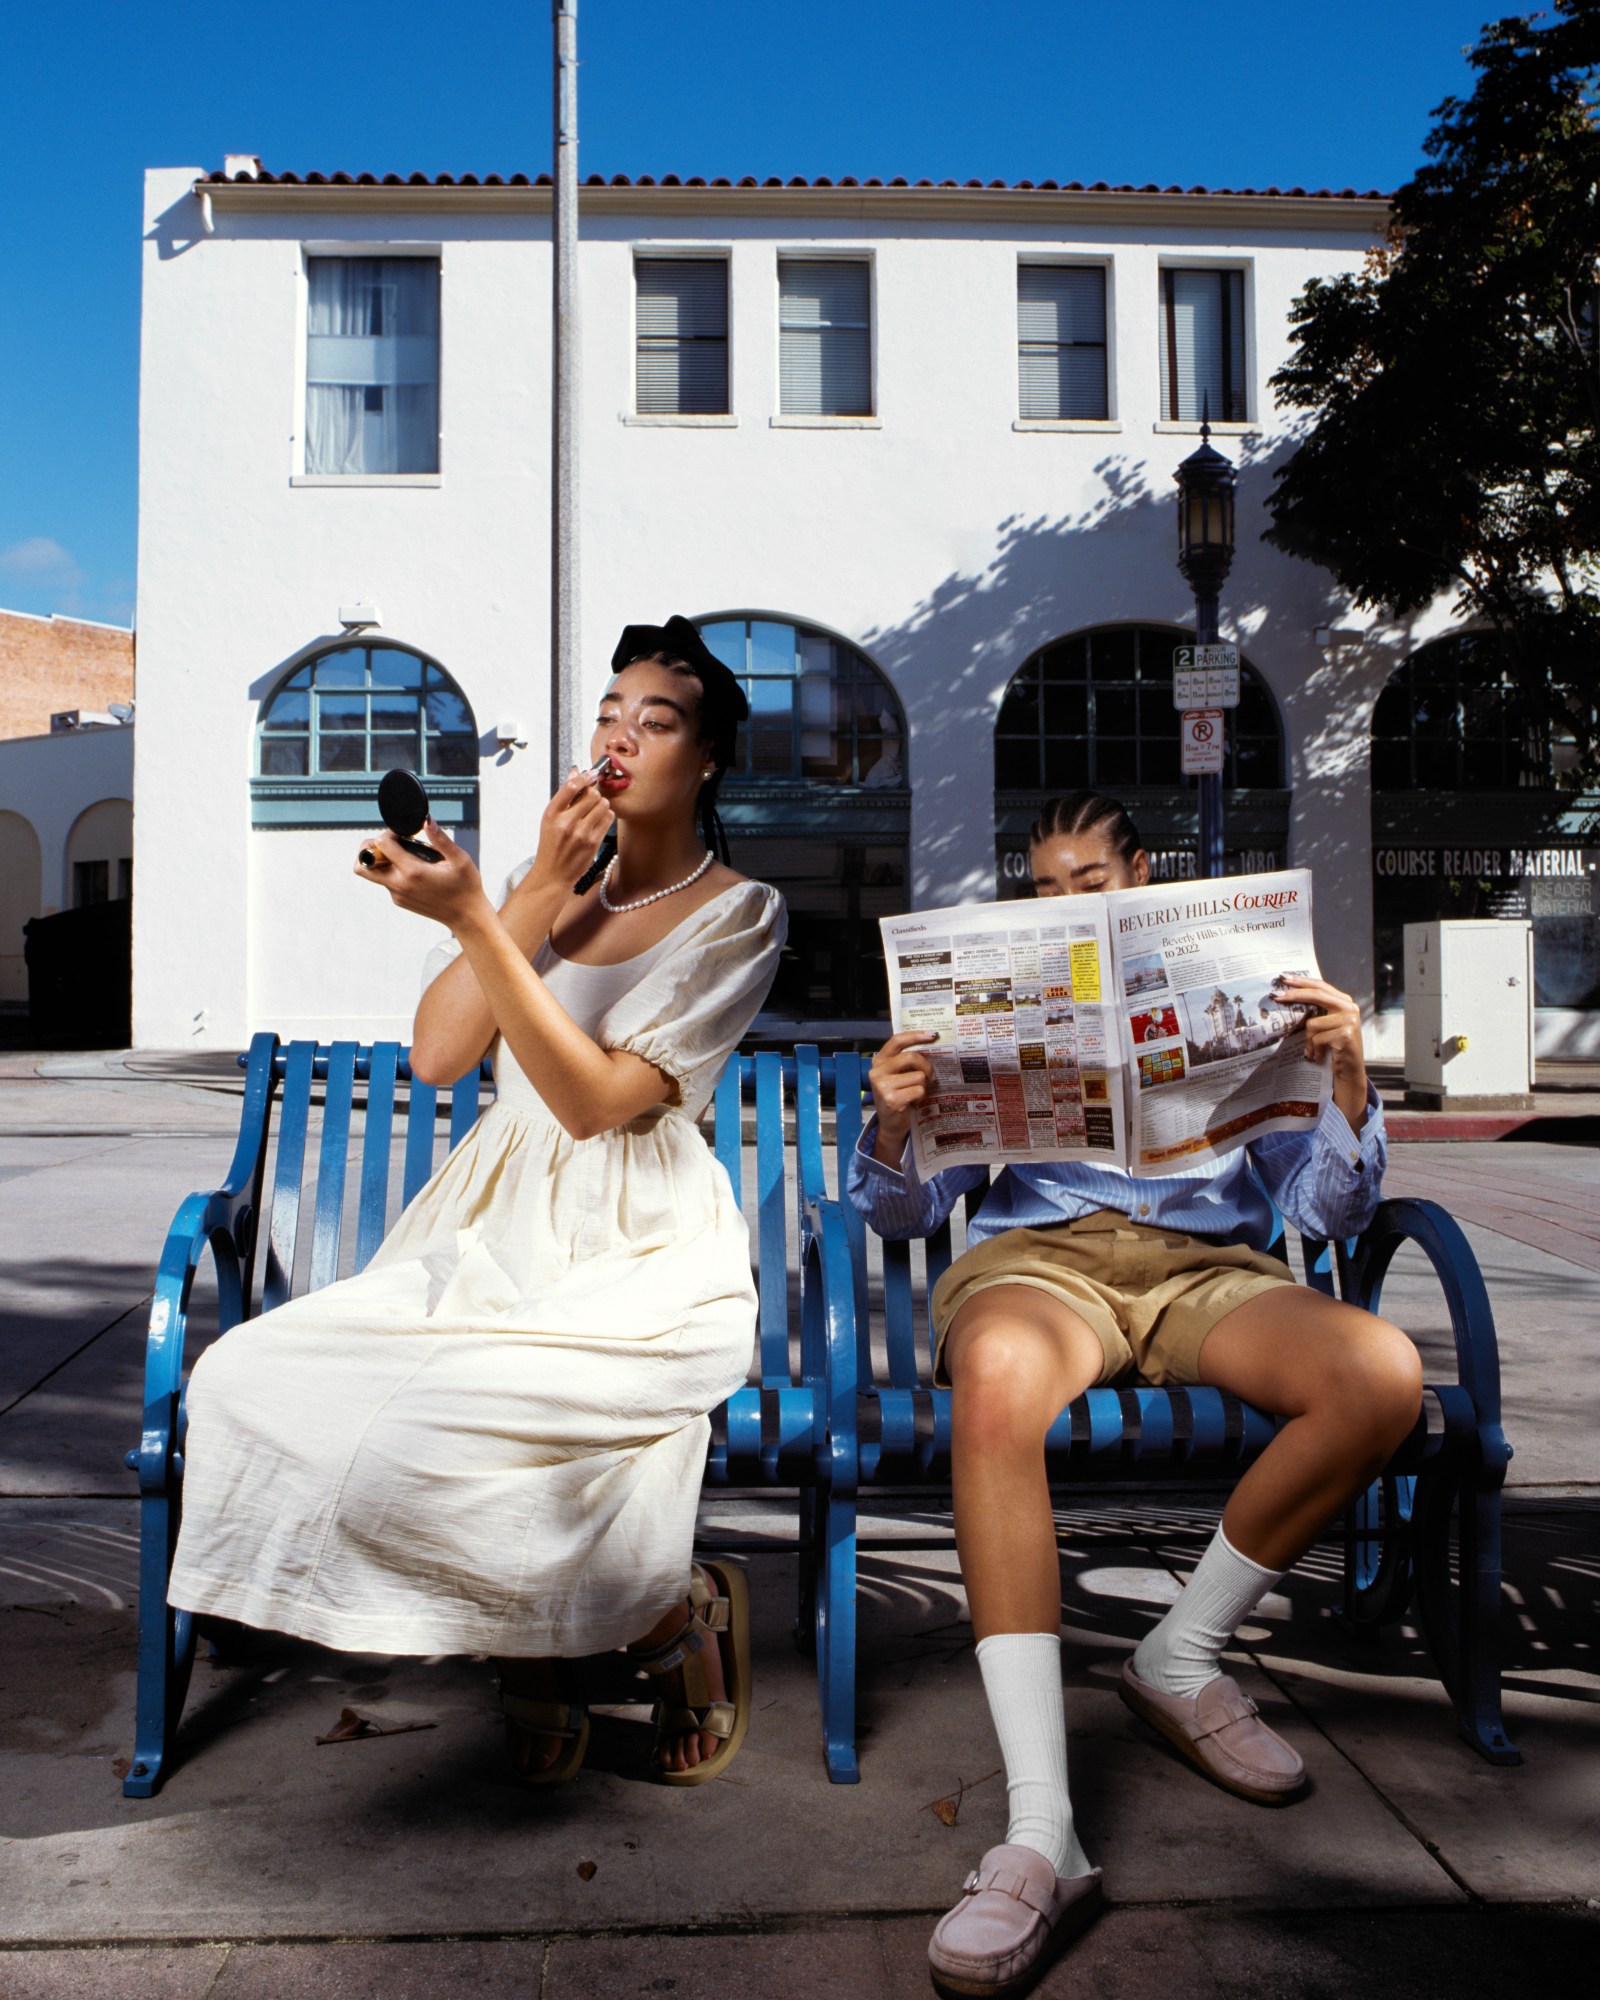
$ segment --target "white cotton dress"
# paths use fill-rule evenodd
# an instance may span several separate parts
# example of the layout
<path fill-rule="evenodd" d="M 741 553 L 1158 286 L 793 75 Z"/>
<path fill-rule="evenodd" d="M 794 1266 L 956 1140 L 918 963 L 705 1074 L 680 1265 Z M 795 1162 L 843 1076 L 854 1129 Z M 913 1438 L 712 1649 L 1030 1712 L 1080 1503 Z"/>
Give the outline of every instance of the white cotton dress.
<path fill-rule="evenodd" d="M 635 1051 L 674 1079 L 673 1101 L 599 1137 L 574 1141 L 554 1119 L 501 1040 L 492 1049 L 498 1097 L 402 1216 L 365 1270 L 238 1326 L 203 1354 L 190 1379 L 183 1522 L 168 1594 L 172 1604 L 358 1652 L 581 1656 L 638 1639 L 686 1590 L 711 1411 L 747 1379 L 757 1314 L 746 1226 L 726 1175 L 694 1123 L 769 988 L 786 927 L 781 897 L 761 884 L 739 883 L 696 910 L 655 947 L 618 966 L 582 966 L 543 948 L 533 963 L 568 1013 L 605 1049 Z"/>

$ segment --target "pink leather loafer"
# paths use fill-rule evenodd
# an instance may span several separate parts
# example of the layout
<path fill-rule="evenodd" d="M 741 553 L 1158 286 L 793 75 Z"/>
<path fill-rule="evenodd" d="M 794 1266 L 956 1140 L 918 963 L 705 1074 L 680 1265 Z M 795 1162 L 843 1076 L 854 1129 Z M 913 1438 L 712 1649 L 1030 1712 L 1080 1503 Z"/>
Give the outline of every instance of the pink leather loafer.
<path fill-rule="evenodd" d="M 1305 1784 L 1305 1767 L 1298 1753 L 1259 1718 L 1257 1706 L 1229 1675 L 1219 1675 L 1194 1698 L 1167 1695 L 1141 1679 L 1127 1660 L 1122 1668 L 1119 1690 L 1123 1702 L 1218 1784 L 1256 1803 L 1282 1804 Z"/>
<path fill-rule="evenodd" d="M 966 1996 L 1004 1996 L 1022 1994 L 1064 1948 L 1098 1917 L 1103 1904 L 1100 1869 L 1078 1878 L 1057 1878 L 1049 1861 L 1031 1848 L 1004 1843 L 989 1850 L 964 1882 L 962 1900 L 939 1920 L 928 1948 L 934 1986 L 943 1994 Z"/>

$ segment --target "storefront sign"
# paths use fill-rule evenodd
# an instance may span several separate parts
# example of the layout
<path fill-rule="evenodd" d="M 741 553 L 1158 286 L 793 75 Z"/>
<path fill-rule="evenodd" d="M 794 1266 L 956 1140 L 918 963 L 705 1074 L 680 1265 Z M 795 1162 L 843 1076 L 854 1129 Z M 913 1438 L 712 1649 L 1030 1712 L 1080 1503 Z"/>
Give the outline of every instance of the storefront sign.
<path fill-rule="evenodd" d="M 1199 878 L 1198 851 L 1186 848 L 1147 850 L 1150 867 L 1150 880 L 1155 882 L 1195 880 Z M 1000 897 L 1005 898 L 1028 893 L 1032 887 L 1027 847 L 1019 845 L 1003 849 L 999 856 Z M 1269 873 L 1285 866 L 1281 848 L 1264 846 L 1244 849 L 1227 849 L 1225 872 L 1229 874 Z"/>
<path fill-rule="evenodd" d="M 1463 844 L 1380 845 L 1373 849 L 1374 917 L 1379 1007 L 1400 1006 L 1403 996 L 1402 932 L 1405 922 L 1460 919 L 1530 919 L 1533 925 L 1536 1004 L 1584 1009 L 1600 1006 L 1600 849 L 1576 846 L 1475 846 Z"/>

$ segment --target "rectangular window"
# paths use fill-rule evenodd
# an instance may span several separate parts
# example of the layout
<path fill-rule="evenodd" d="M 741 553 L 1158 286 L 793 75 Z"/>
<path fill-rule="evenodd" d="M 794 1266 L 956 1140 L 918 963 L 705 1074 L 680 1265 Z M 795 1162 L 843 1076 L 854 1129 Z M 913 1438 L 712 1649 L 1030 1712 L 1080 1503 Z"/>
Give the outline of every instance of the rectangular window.
<path fill-rule="evenodd" d="M 1198 421 L 1208 414 L 1211 421 L 1244 422 L 1248 417 L 1245 381 L 1244 274 L 1238 270 L 1205 270 L 1170 268 L 1161 271 L 1161 406 L 1167 421 Z"/>
<path fill-rule="evenodd" d="M 1104 266 L 1020 265 L 1018 270 L 1019 414 L 1024 419 L 1105 419 L 1108 415 L 1106 348 L 1106 276 Z"/>
<path fill-rule="evenodd" d="M 82 908 L 105 903 L 109 896 L 109 863 L 104 859 L 73 862 L 73 908 Z"/>
<path fill-rule="evenodd" d="M 721 258 L 665 259 L 636 259 L 636 410 L 638 414 L 727 414 L 729 410 L 728 331 L 728 266 Z"/>
<path fill-rule="evenodd" d="M 308 313 L 305 472 L 311 475 L 436 473 L 439 468 L 440 263 L 436 258 L 308 258 Z"/>
<path fill-rule="evenodd" d="M 870 268 L 864 260 L 780 259 L 780 411 L 787 415 L 871 416 L 872 410 L 869 298 Z"/>

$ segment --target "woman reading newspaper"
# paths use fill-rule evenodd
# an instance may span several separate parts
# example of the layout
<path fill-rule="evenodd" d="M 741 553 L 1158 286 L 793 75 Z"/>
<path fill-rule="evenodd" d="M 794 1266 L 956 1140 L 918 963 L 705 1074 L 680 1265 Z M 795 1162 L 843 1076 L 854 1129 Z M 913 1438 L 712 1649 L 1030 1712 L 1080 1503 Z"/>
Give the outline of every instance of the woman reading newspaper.
<path fill-rule="evenodd" d="M 1219 1664 L 1236 1627 L 1410 1432 L 1421 1406 L 1418 1351 L 1398 1327 L 1297 1283 L 1269 1254 L 1275 1206 L 1303 1233 L 1328 1239 L 1359 1233 L 1375 1211 L 1385 1159 L 1381 1105 L 1366 1076 L 1357 1003 L 1321 978 L 1286 977 L 1277 983 L 1284 1008 L 1304 1009 L 1307 1054 L 1331 1067 L 1331 1095 L 1313 1129 L 1274 1132 L 1207 1162 L 1156 1179 L 1081 1160 L 1008 1167 L 968 1227 L 968 1247 L 933 1290 L 937 1382 L 952 1389 L 955 1528 L 981 1673 L 1007 1772 L 1010 1815 L 1005 1844 L 989 1850 L 932 1936 L 935 1983 L 962 1995 L 1018 1992 L 1100 1909 L 1100 1877 L 1077 1838 L 1069 1795 L 1059 1653 L 1060 1578 L 1043 1440 L 1067 1403 L 1097 1383 L 1213 1384 L 1285 1420 L 1272 1444 L 1242 1477 L 1187 1589 L 1122 1667 L 1122 1699 L 1212 1780 L 1252 1801 L 1278 1804 L 1303 1787 L 1304 1766 Z M 870 1076 L 875 1109 L 848 1174 L 848 1198 L 886 1238 L 929 1234 L 983 1171 L 960 1165 L 919 1180 L 909 1139 L 912 1114 L 932 1093 L 929 1032 L 895 1033 L 876 1054 Z M 1102 795 L 1081 792 L 1048 805 L 1030 832 L 1031 875 L 1040 897 L 1133 888 L 1150 881 L 1149 860 L 1123 807 Z"/>

